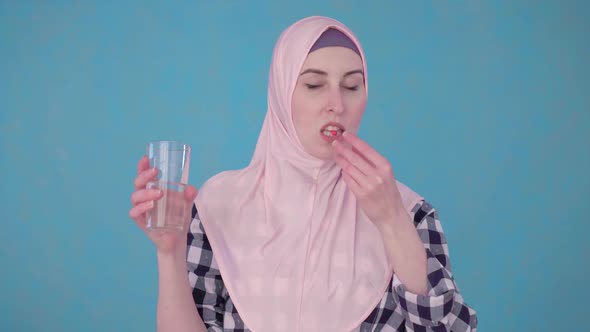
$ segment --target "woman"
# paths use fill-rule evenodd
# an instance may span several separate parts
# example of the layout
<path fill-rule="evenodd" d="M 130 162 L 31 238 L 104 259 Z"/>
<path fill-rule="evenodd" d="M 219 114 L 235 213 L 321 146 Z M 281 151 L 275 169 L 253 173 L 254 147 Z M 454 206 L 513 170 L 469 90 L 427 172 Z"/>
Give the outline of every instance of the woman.
<path fill-rule="evenodd" d="M 389 162 L 356 135 L 367 101 L 367 67 L 362 47 L 352 32 L 338 21 L 324 17 L 309 17 L 296 22 L 282 33 L 275 48 L 269 76 L 268 109 L 251 163 L 244 169 L 219 173 L 207 181 L 197 196 L 194 187 L 187 192 L 187 199 L 194 202 L 188 235 L 188 251 L 181 234 L 148 234 L 157 246 L 159 271 L 158 330 L 163 331 L 446 331 L 474 331 L 477 324 L 476 312 L 465 304 L 455 284 L 450 268 L 446 241 L 436 211 L 420 196 L 396 180 Z M 145 183 L 155 176 L 144 157 L 139 164 L 131 216 L 145 230 L 144 214 L 162 194 L 145 190 Z"/>

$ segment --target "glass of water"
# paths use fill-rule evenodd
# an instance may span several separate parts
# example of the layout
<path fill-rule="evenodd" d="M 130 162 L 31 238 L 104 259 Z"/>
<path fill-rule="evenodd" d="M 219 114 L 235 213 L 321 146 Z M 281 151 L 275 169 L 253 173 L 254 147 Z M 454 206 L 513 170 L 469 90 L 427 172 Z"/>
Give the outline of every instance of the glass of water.
<path fill-rule="evenodd" d="M 184 223 L 190 216 L 190 204 L 185 197 L 185 190 L 188 184 L 191 146 L 175 141 L 157 141 L 151 142 L 147 145 L 147 153 L 149 160 L 150 168 L 157 168 L 158 172 L 156 179 L 148 183 L 146 189 L 159 189 L 163 192 L 163 196 L 159 199 L 154 201 L 154 206 L 151 210 L 147 212 L 146 221 L 146 228 L 149 230 L 164 230 L 182 231 Z"/>

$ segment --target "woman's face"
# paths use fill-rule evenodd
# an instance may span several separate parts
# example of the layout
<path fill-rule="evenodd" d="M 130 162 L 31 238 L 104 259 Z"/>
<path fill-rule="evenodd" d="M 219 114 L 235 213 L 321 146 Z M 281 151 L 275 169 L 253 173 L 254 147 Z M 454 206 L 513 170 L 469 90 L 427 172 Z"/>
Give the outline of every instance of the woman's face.
<path fill-rule="evenodd" d="M 343 47 L 324 47 L 309 54 L 301 69 L 292 99 L 292 115 L 295 128 L 299 138 L 305 150 L 311 155 L 323 160 L 332 159 L 334 154 L 331 144 L 333 140 L 339 139 L 344 131 L 357 132 L 367 101 L 367 96 L 364 83 L 363 63 L 360 56 L 351 49 Z"/>

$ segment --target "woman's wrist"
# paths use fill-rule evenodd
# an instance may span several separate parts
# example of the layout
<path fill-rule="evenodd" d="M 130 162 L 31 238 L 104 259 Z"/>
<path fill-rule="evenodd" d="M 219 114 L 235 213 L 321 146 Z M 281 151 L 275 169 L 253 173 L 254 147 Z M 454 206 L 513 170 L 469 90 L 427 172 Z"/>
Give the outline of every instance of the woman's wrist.
<path fill-rule="evenodd" d="M 166 263 L 167 265 L 174 264 L 181 264 L 186 265 L 186 244 L 172 250 L 161 251 L 163 250 L 157 250 L 157 258 L 159 263 Z"/>

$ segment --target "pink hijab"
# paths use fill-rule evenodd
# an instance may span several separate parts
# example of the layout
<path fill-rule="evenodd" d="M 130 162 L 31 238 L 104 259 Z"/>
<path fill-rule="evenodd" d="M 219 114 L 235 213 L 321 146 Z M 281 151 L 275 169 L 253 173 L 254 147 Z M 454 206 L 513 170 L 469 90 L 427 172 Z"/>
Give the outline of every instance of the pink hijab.
<path fill-rule="evenodd" d="M 355 197 L 341 177 L 341 169 L 332 161 L 323 161 L 309 155 L 303 148 L 297 136 L 291 116 L 291 97 L 301 68 L 311 47 L 323 32 L 330 28 L 341 30 L 356 44 L 362 55 L 365 76 L 367 72 L 364 53 L 356 37 L 345 25 L 333 19 L 315 16 L 299 20 L 283 32 L 275 47 L 269 76 L 268 109 L 251 163 L 245 169 L 223 172 L 211 178 L 203 185 L 195 202 L 228 292 L 246 326 L 253 331 L 350 331 L 356 329 L 381 300 L 392 277 L 392 268 L 388 260 L 380 234 L 358 205 Z M 421 197 L 402 184 L 397 184 L 409 213 Z"/>

